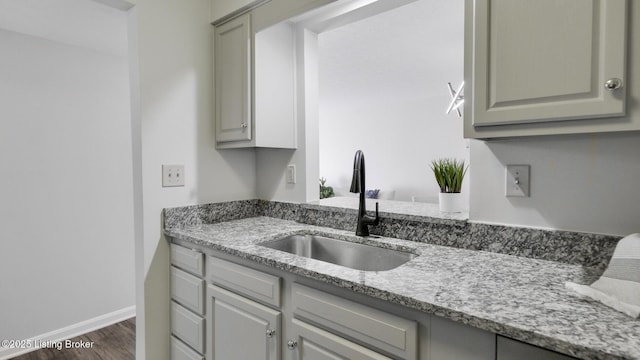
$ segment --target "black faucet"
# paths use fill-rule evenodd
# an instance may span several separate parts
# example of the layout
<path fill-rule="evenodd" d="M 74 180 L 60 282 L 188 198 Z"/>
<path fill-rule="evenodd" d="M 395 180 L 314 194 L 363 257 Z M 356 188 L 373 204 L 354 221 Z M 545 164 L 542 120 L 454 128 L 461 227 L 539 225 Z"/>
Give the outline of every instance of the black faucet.
<path fill-rule="evenodd" d="M 350 191 L 352 193 L 360 193 L 358 215 L 356 231 L 356 236 L 369 236 L 369 232 L 368 225 L 376 225 L 379 223 L 378 208 L 378 202 L 376 202 L 375 218 L 366 214 L 365 191 L 366 193 L 365 180 L 365 160 L 363 151 L 359 150 L 355 153 L 353 176 Z"/>

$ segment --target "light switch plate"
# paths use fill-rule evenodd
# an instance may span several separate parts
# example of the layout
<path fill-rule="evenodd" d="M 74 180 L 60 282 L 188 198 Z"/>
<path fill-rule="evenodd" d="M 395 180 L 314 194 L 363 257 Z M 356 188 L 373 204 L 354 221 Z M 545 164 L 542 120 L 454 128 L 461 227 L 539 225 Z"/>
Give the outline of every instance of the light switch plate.
<path fill-rule="evenodd" d="M 181 187 L 185 186 L 184 165 L 162 165 L 162 187 Z"/>
<path fill-rule="evenodd" d="M 508 197 L 530 197 L 530 165 L 506 165 L 505 190 L 505 195 Z"/>

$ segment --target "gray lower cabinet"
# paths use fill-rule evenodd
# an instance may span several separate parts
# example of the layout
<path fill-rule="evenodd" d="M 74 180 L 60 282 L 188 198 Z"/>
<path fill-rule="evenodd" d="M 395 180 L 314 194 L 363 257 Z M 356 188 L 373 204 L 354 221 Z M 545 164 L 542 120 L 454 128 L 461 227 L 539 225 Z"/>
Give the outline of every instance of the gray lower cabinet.
<path fill-rule="evenodd" d="M 281 286 L 281 282 L 279 277 L 268 274 L 240 265 L 221 259 L 209 256 L 206 261 L 207 265 L 207 281 L 257 301 L 274 307 L 279 309 L 281 302 L 281 297 L 280 292 Z"/>
<path fill-rule="evenodd" d="M 497 336 L 497 355 L 496 360 L 536 360 L 540 359 L 551 360 L 575 360 L 575 358 L 524 343 L 500 336 Z"/>
<path fill-rule="evenodd" d="M 392 359 L 331 333 L 301 321 L 294 319 L 292 321 L 292 331 L 297 334 L 297 338 L 290 343 L 288 343 L 288 347 L 297 352 L 299 360 L 382 360 L 392 360 Z"/>
<path fill-rule="evenodd" d="M 171 360 L 203 360 L 205 352 L 205 289 L 203 277 L 204 273 L 204 256 L 201 252 L 173 244 L 171 244 L 171 266 L 170 273 L 171 307 L 170 319 L 171 327 Z"/>
<path fill-rule="evenodd" d="M 172 266 L 170 275 L 172 299 L 176 302 L 200 316 L 204 316 L 204 280 L 198 277 Z"/>
<path fill-rule="evenodd" d="M 204 318 L 194 313 L 182 306 L 172 301 L 171 308 L 171 331 L 173 335 L 181 340 L 200 354 L 204 353 Z"/>
<path fill-rule="evenodd" d="M 281 281 L 279 277 L 212 256 L 206 256 L 206 280 L 208 284 L 206 293 L 207 329 L 206 345 L 208 350 L 206 356 L 207 360 L 245 359 L 258 360 L 282 360 L 281 348 L 283 334 L 281 305 Z"/>
<path fill-rule="evenodd" d="M 204 258 L 202 253 L 197 250 L 191 249 L 174 244 L 170 244 L 170 257 L 172 266 L 183 270 L 198 277 L 202 278 L 204 275 Z"/>
<path fill-rule="evenodd" d="M 203 356 L 192 349 L 174 336 L 171 336 L 171 360 L 204 360 Z"/>
<path fill-rule="evenodd" d="M 416 321 L 410 320 L 336 296 L 309 287 L 294 283 L 292 289 L 293 315 L 301 319 L 306 320 L 342 335 L 355 340 L 401 359 L 418 360 L 418 333 Z M 377 357 L 367 355 L 362 359 L 382 359 L 387 357 Z M 310 334 L 309 329 L 297 325 L 297 329 L 306 330 L 305 334 Z"/>
<path fill-rule="evenodd" d="M 415 322 L 336 296 L 296 283 L 295 278 L 286 275 L 286 279 L 225 260 L 209 256 L 206 261 L 207 274 L 206 315 L 207 328 L 206 335 L 207 360 L 247 359 L 256 360 L 286 360 L 343 359 L 376 360 L 391 359 L 417 360 L 417 327 Z"/>
<path fill-rule="evenodd" d="M 207 360 L 241 359 L 262 360 L 280 360 L 281 316 L 280 311 L 274 310 L 258 303 L 214 285 L 208 285 L 207 290 L 208 314 L 207 348 L 211 350 L 207 351 Z"/>
<path fill-rule="evenodd" d="M 492 333 L 438 317 L 396 306 L 345 290 L 323 285 L 310 287 L 298 276 L 272 269 L 256 270 L 261 267 L 246 260 L 236 259 L 227 255 L 205 256 L 200 252 L 172 244 L 171 289 L 171 359 L 176 360 L 220 360 L 239 359 L 262 360 L 328 360 L 339 359 L 362 360 L 516 360 L 541 359 L 568 360 L 573 358 L 499 336 Z"/>

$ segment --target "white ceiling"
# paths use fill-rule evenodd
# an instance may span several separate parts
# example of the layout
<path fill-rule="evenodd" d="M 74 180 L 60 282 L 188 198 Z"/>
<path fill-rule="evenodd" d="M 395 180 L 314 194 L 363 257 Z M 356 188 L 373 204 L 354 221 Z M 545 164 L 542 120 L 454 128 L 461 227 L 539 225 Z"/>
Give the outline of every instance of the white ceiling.
<path fill-rule="evenodd" d="M 123 56 L 127 53 L 127 40 L 126 13 L 122 11 L 92 0 L 0 0 L 0 28 L 71 45 L 87 48 L 106 53 Z"/>
<path fill-rule="evenodd" d="M 464 0 L 420 0 L 372 17 L 319 34 L 320 97 L 322 102 L 357 101 L 391 101 L 395 98 L 428 96 L 447 93 L 447 81 L 453 82 L 455 88 L 463 80 L 464 32 Z"/>

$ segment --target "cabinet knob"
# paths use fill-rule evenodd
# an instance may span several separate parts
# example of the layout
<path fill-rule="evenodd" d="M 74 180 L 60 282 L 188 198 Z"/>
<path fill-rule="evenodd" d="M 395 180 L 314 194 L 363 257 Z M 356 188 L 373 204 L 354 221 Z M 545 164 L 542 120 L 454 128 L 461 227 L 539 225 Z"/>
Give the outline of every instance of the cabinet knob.
<path fill-rule="evenodd" d="M 608 80 L 607 80 L 604 85 L 605 89 L 612 91 L 616 90 L 622 87 L 622 80 L 618 78 L 612 78 Z"/>
<path fill-rule="evenodd" d="M 240 124 L 241 128 L 246 129 L 247 128 L 247 124 L 243 122 L 243 123 Z"/>
<path fill-rule="evenodd" d="M 271 329 L 267 329 L 266 332 L 266 336 L 269 338 L 271 338 L 275 335 L 276 331 L 277 330 Z"/>
<path fill-rule="evenodd" d="M 293 350 L 297 347 L 298 343 L 296 340 L 289 340 L 287 343 L 287 347 L 289 350 Z"/>

